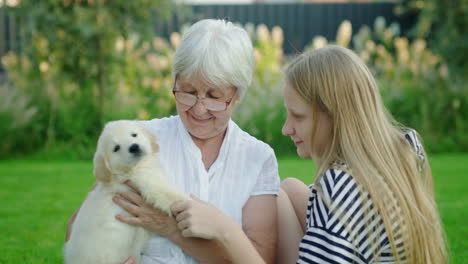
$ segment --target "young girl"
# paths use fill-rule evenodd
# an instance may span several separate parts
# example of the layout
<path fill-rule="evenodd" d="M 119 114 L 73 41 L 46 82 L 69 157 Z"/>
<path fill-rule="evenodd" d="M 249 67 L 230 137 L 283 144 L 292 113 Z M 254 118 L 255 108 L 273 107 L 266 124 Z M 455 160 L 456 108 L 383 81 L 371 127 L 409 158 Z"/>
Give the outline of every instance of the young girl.
<path fill-rule="evenodd" d="M 350 50 L 335 45 L 305 53 L 295 59 L 286 70 L 284 94 L 287 117 L 282 132 L 294 141 L 299 156 L 306 159 L 313 159 L 318 167 L 314 184 L 309 187 L 297 180 L 287 179 L 282 184 L 282 190 L 278 198 L 278 263 L 426 263 L 444 264 L 447 260 L 442 227 L 434 198 L 431 171 L 423 149 L 414 130 L 398 126 L 384 107 L 375 81 L 366 65 Z M 196 200 L 175 203 L 172 208 L 183 235 L 217 240 L 230 252 L 226 258 L 235 263 L 264 263 L 239 227 L 209 204 Z"/>

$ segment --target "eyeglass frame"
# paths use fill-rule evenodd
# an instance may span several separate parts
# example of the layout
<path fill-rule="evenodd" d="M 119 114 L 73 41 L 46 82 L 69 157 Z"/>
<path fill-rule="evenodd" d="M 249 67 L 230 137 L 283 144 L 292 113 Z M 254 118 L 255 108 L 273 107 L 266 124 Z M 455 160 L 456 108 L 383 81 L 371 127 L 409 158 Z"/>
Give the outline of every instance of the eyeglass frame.
<path fill-rule="evenodd" d="M 176 81 L 175 79 L 172 91 L 173 94 L 175 99 L 177 102 L 190 107 L 189 109 L 195 106 L 199 101 L 200 100 L 209 99 L 207 100 L 212 100 L 220 102 L 225 103 L 226 107 L 222 110 L 211 110 L 206 107 L 206 104 L 205 106 L 207 110 L 212 111 L 218 112 L 225 111 L 229 106 L 237 93 L 237 90 L 229 101 L 220 100 L 211 98 L 205 98 L 207 97 L 201 98 L 199 98 L 199 97 L 189 93 L 181 91 L 175 89 L 176 87 Z M 178 101 L 177 98 L 176 93 L 182 93 L 191 96 L 195 97 L 196 99 L 195 103 L 192 105 L 191 106 Z"/>

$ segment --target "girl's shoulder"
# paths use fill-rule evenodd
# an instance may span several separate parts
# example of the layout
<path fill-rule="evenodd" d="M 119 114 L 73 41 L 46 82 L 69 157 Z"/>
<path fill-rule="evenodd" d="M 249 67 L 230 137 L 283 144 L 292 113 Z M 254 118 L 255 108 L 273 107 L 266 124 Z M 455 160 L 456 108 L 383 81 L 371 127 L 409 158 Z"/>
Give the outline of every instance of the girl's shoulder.
<path fill-rule="evenodd" d="M 342 196 L 338 195 L 342 192 L 348 192 L 353 189 L 357 186 L 357 182 L 352 175 L 352 171 L 346 164 L 338 162 L 334 162 L 322 175 L 318 183 L 320 192 L 328 202 L 337 202 L 336 200 Z"/>
<path fill-rule="evenodd" d="M 416 154 L 418 158 L 421 162 L 424 162 L 425 161 L 424 150 L 418 134 L 414 129 L 408 129 L 404 132 L 404 136 L 407 143 L 408 142 L 412 148 L 412 149 Z"/>

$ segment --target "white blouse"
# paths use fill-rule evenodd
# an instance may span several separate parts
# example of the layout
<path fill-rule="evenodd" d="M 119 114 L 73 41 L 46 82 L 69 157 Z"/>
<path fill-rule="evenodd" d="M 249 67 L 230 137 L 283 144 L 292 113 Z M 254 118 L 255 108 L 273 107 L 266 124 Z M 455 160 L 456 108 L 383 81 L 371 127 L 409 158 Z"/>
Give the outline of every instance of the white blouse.
<path fill-rule="evenodd" d="M 244 205 L 251 196 L 266 194 L 278 195 L 279 185 L 278 165 L 272 148 L 243 131 L 230 119 L 226 135 L 224 139 L 217 159 L 207 171 L 204 166 L 201 153 L 184 126 L 179 116 L 172 117 L 141 122 L 155 134 L 160 148 L 160 154 L 161 166 L 173 183 L 185 193 L 194 195 L 201 199 L 210 203 L 235 220 L 238 224 L 242 226 L 242 209 Z M 167 239 L 160 237 L 153 237 L 143 251 L 142 264 L 151 264 L 160 263 L 171 264 L 198 263 L 193 258 L 187 255 L 177 246 Z"/>

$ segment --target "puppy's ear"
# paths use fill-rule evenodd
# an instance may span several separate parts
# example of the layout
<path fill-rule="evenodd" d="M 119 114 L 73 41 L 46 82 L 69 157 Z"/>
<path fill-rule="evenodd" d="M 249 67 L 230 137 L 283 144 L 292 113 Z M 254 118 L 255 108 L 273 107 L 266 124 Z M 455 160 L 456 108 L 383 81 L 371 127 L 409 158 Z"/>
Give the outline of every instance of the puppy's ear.
<path fill-rule="evenodd" d="M 95 154 L 94 157 L 93 164 L 94 162 L 94 175 L 96 179 L 102 182 L 107 182 L 107 183 L 111 181 L 111 173 L 109 169 L 108 165 L 104 157 L 102 152 L 98 149 Z"/>
<path fill-rule="evenodd" d="M 159 152 L 159 146 L 157 142 L 156 136 L 150 131 L 146 128 L 142 127 L 144 128 L 142 130 L 146 137 L 148 137 L 149 140 L 151 144 L 152 152 L 154 153 Z"/>

